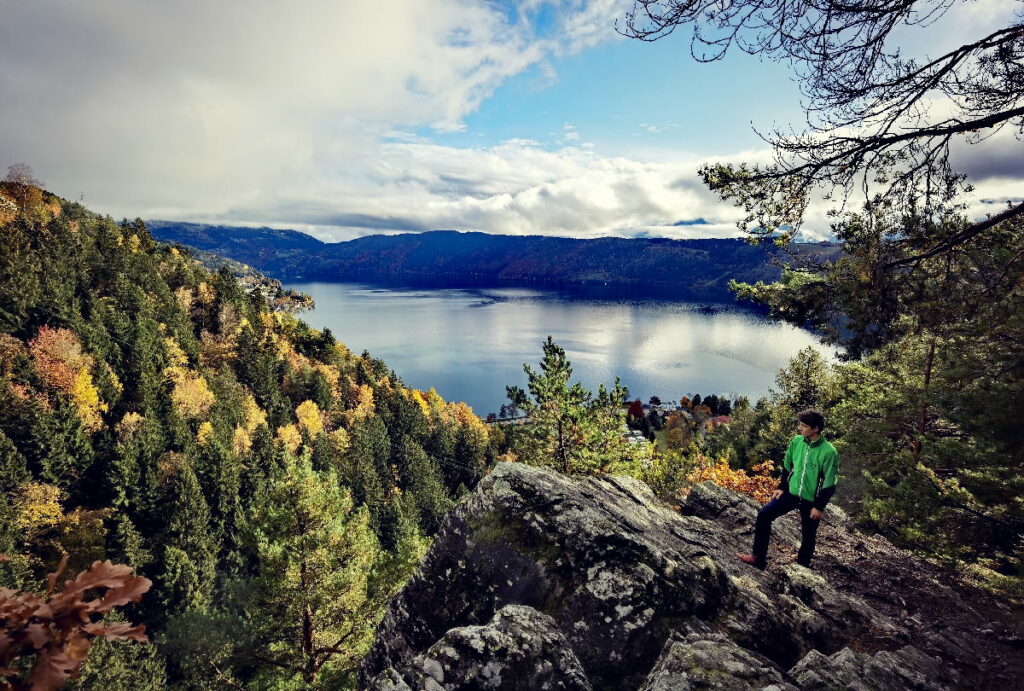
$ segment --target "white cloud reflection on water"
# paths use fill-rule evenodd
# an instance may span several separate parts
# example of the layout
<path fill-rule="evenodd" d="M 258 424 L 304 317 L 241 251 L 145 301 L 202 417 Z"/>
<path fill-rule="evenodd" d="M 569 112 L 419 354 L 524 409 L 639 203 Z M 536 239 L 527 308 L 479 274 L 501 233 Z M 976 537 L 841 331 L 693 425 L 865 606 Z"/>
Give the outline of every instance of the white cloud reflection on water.
<path fill-rule="evenodd" d="M 657 301 L 647 302 L 583 299 L 562 293 L 507 288 L 476 290 L 387 288 L 351 283 L 302 283 L 288 286 L 312 294 L 318 308 L 299 316 L 316 328 L 327 327 L 355 352 L 368 351 L 394 369 L 409 387 L 437 389 L 447 400 L 466 400 L 480 416 L 497 410 L 504 401 L 506 384 L 526 385 L 522 363 L 537 364 L 541 355 L 541 344 L 549 334 L 566 350 L 574 368 L 574 378 L 593 390 L 599 383 L 612 384 L 617 374 L 634 396 L 646 400 L 653 394 L 669 401 L 687 393 L 737 393 L 755 398 L 768 393 L 778 369 L 802 348 L 812 344 L 832 356 L 809 332 L 729 307 L 706 311 L 691 303 Z"/>

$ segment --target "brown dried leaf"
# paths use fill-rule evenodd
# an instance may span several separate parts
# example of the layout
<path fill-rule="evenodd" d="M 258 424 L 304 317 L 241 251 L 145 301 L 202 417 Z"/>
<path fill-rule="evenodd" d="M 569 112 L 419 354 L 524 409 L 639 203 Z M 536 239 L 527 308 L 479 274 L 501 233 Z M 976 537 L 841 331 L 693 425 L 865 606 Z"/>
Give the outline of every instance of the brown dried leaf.
<path fill-rule="evenodd" d="M 130 577 L 122 587 L 111 589 L 101 600 L 95 611 L 105 613 L 111 609 L 132 602 L 139 602 L 144 594 L 152 587 L 152 581 L 144 577 Z"/>
<path fill-rule="evenodd" d="M 129 566 L 121 564 L 115 565 L 110 560 L 93 562 L 90 568 L 79 574 L 74 580 L 67 583 L 64 588 L 64 592 L 77 592 L 100 587 L 115 588 L 122 587 L 132 577 L 133 569 Z"/>
<path fill-rule="evenodd" d="M 85 659 L 91 646 L 91 641 L 79 631 L 73 631 L 62 647 L 48 648 L 39 654 L 28 680 L 33 691 L 55 691 L 60 688 L 67 679 L 76 674 L 80 666 Z"/>
<path fill-rule="evenodd" d="M 70 556 L 65 554 L 62 558 L 56 571 L 47 576 L 47 594 L 53 591 L 56 583 L 66 567 Z"/>
<path fill-rule="evenodd" d="M 9 633 L 5 632 L 0 633 L 0 658 L 6 658 L 8 652 L 13 647 L 14 639 Z"/>
<path fill-rule="evenodd" d="M 29 641 L 34 648 L 39 650 L 45 647 L 51 638 L 51 632 L 50 627 L 43 623 L 39 622 L 34 622 L 25 627 L 25 633 Z"/>
<path fill-rule="evenodd" d="M 138 601 L 153 585 L 147 578 L 133 576 L 132 567 L 97 561 L 74 579 L 65 582 L 60 592 L 52 592 L 68 561 L 65 556 L 60 566 L 47 580 L 49 588 L 45 601 L 34 594 L 0 588 L 0 676 L 0 688 L 56 690 L 69 678 L 76 675 L 90 648 L 92 636 L 102 635 L 109 639 L 148 641 L 144 626 L 133 626 L 129 623 L 102 624 L 91 622 L 89 617 L 92 612 L 106 612 L 120 605 Z M 19 672 L 11 663 L 20 657 L 34 654 L 36 659 L 26 685 L 17 679 Z M 82 599 L 88 591 L 101 588 L 109 589 L 103 598 Z"/>
<path fill-rule="evenodd" d="M 129 623 L 114 623 L 107 625 L 101 625 L 101 630 L 97 632 L 97 635 L 102 635 L 109 640 L 132 640 L 144 643 L 149 641 L 148 637 L 145 633 L 146 628 L 145 625 L 139 625 L 133 626 Z"/>

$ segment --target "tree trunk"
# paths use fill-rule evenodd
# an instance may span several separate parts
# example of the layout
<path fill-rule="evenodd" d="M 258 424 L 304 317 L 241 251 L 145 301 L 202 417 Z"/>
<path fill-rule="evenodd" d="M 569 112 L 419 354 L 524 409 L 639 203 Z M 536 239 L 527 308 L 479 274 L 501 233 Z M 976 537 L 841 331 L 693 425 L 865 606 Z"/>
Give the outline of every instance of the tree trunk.
<path fill-rule="evenodd" d="M 303 607 L 302 638 L 302 648 L 304 663 L 304 679 L 307 684 L 314 684 L 317 670 L 314 649 L 314 634 L 313 615 L 310 604 L 306 603 Z M 301 582 L 304 594 L 308 590 L 307 568 L 304 561 L 301 567 Z"/>
<path fill-rule="evenodd" d="M 923 376 L 923 385 L 918 406 L 917 435 L 912 445 L 915 463 L 919 463 L 923 445 L 923 438 L 927 430 L 928 405 L 927 401 L 933 370 L 936 347 L 936 340 L 933 336 L 930 341 Z"/>

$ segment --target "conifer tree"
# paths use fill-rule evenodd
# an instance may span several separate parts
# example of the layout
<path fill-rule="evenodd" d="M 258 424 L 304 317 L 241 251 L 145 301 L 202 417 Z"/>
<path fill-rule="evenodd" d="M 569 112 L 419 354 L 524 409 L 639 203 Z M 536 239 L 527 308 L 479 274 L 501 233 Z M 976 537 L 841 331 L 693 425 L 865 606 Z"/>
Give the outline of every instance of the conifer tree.
<path fill-rule="evenodd" d="M 369 643 L 375 621 L 368 594 L 368 574 L 379 557 L 379 547 L 369 524 L 368 511 L 355 508 L 349 492 L 340 488 L 333 472 L 316 472 L 307 457 L 286 457 L 284 471 L 272 483 L 264 511 L 251 516 L 254 542 L 260 559 L 250 615 L 255 635 L 258 659 L 272 663 L 260 672 L 262 677 L 281 675 L 281 670 L 311 686 L 328 669 L 333 675 L 353 671 Z"/>
<path fill-rule="evenodd" d="M 427 455 L 425 451 L 411 437 L 407 436 L 394 446 L 395 451 L 393 458 L 399 471 L 402 490 L 414 500 L 421 530 L 428 535 L 434 535 L 439 528 L 442 517 L 451 507 L 453 503 L 445 489 L 438 463 Z"/>
<path fill-rule="evenodd" d="M 549 336 L 543 346 L 543 355 L 539 372 L 527 364 L 524 368 L 528 378 L 529 397 L 520 387 L 507 387 L 509 399 L 529 417 L 529 425 L 513 440 L 513 448 L 528 462 L 552 467 L 564 473 L 591 473 L 607 471 L 628 458 L 629 450 L 620 428 L 624 419 L 620 409 L 628 394 L 617 379 L 614 389 L 609 393 L 602 384 L 596 397 L 578 382 L 570 385 L 572 368 L 564 350 Z"/>
<path fill-rule="evenodd" d="M 159 596 L 167 614 L 175 614 L 191 609 L 204 609 L 210 605 L 216 572 L 216 547 L 209 535 L 210 524 L 209 509 L 193 469 L 185 459 L 176 459 L 167 472 L 173 473 L 170 503 L 167 513 L 167 529 L 164 541 L 166 545 L 161 562 L 162 572 L 159 582 Z"/>
<path fill-rule="evenodd" d="M 76 691 L 86 691 L 92 689 L 131 689 L 135 691 L 162 691 L 168 688 L 165 661 L 153 642 L 141 643 L 134 641 L 108 641 L 100 636 L 93 644 L 88 657 L 77 677 L 65 684 L 64 688 Z M 120 620 L 108 615 L 104 621 L 109 622 Z"/>
<path fill-rule="evenodd" d="M 23 531 L 19 530 L 16 524 L 15 510 L 10 501 L 8 493 L 0 493 L 0 554 L 8 555 L 8 560 L 0 562 L 0 586 L 19 590 L 30 581 L 32 575 L 29 569 L 29 560 L 27 555 L 22 552 Z"/>
<path fill-rule="evenodd" d="M 290 422 L 290 407 L 281 389 L 281 385 L 284 375 L 284 365 L 280 360 L 267 327 L 250 325 L 244 327 L 239 334 L 237 368 L 238 379 L 251 390 L 260 406 L 267 413 L 269 426 L 273 429 Z"/>
<path fill-rule="evenodd" d="M 30 478 L 26 460 L 7 435 L 0 428 L 0 495 L 6 496 L 19 486 L 27 482 Z"/>
<path fill-rule="evenodd" d="M 33 314 L 41 300 L 41 280 L 42 268 L 41 259 L 36 252 L 31 239 L 32 235 L 20 222 L 0 224 L 0 245 L 5 249 L 0 254 L 0 332 L 9 333 L 24 337 L 35 325 L 31 323 Z"/>
<path fill-rule="evenodd" d="M 394 484 L 394 478 L 390 469 L 391 447 L 386 428 L 378 417 L 371 417 L 360 421 L 352 428 L 351 443 L 347 456 L 347 461 L 343 476 L 345 484 L 351 488 L 356 503 L 365 506 L 370 512 L 371 524 L 379 537 L 383 536 L 387 498 Z"/>

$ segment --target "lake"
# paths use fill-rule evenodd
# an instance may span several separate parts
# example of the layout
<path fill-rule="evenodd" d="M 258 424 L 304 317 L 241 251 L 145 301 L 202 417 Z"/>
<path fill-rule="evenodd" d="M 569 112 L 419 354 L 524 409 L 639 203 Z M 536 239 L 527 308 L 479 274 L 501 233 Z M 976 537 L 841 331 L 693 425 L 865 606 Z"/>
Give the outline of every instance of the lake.
<path fill-rule="evenodd" d="M 436 289 L 349 283 L 287 283 L 286 287 L 312 295 L 317 308 L 297 315 L 316 329 L 328 328 L 356 354 L 364 350 L 387 363 L 410 388 L 434 388 L 447 400 L 467 402 L 480 417 L 496 411 L 506 402 L 505 385 L 527 386 L 523 363 L 537 364 L 542 354 L 541 344 L 549 335 L 566 350 L 574 370 L 573 378 L 594 391 L 601 382 L 611 386 L 618 375 L 634 397 L 646 401 L 655 394 L 667 402 L 683 395 L 742 394 L 756 400 L 773 386 L 776 373 L 800 349 L 812 345 L 832 357 L 832 351 L 820 345 L 814 334 L 740 308 L 735 305 L 625 299 L 591 298 L 575 293 L 515 288 Z"/>

